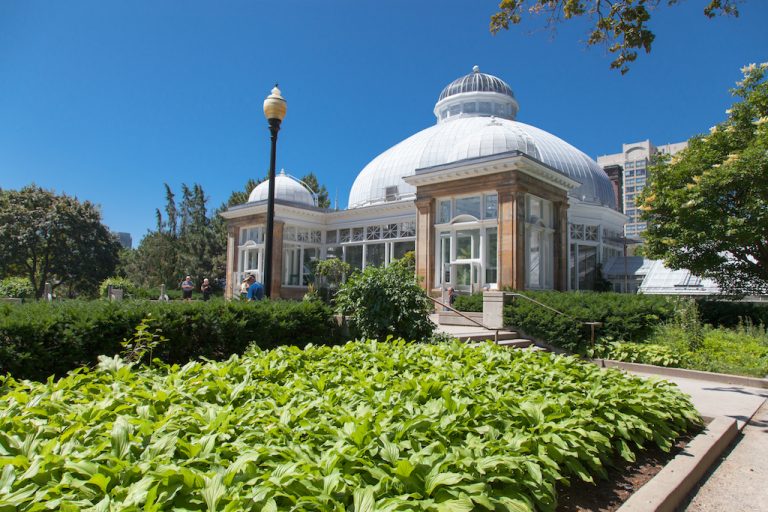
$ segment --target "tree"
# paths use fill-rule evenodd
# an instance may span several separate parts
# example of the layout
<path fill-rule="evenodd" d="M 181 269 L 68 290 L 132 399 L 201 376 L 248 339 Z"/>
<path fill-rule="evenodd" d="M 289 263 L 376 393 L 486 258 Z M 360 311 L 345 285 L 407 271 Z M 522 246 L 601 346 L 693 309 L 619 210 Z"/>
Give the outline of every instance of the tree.
<path fill-rule="evenodd" d="M 0 190 L 0 277 L 11 276 L 23 276 L 28 278 L 38 296 L 42 295 L 46 282 L 50 282 L 53 288 L 65 287 L 72 293 L 93 293 L 101 281 L 112 274 L 118 261 L 119 241 L 101 222 L 101 215 L 97 207 L 89 201 L 81 202 L 75 198 L 64 194 L 58 195 L 34 185 L 30 185 L 19 190 Z"/>
<path fill-rule="evenodd" d="M 244 204 L 248 201 L 250 194 L 254 188 L 262 182 L 266 180 L 266 178 L 256 180 L 249 178 L 245 184 L 243 190 L 233 191 L 227 201 L 226 205 L 222 205 L 222 210 L 228 207 Z"/>
<path fill-rule="evenodd" d="M 700 276 L 714 278 L 723 291 L 740 294 L 768 292 L 768 83 L 766 79 L 768 63 L 743 67 L 744 79 L 730 92 L 741 100 L 726 111 L 729 118 L 711 129 L 709 136 L 697 136 L 690 140 L 688 148 L 670 158 L 662 160 L 652 167 L 649 182 L 641 194 L 639 207 L 648 226 L 645 236 L 648 256 L 663 258 L 668 266 L 677 269 L 685 268 Z"/>
<path fill-rule="evenodd" d="M 314 173 L 310 172 L 300 180 L 311 189 L 317 196 L 317 206 L 323 208 L 330 208 L 331 205 L 327 190 L 325 185 L 320 185 Z"/>
<path fill-rule="evenodd" d="M 191 187 L 183 183 L 181 189 L 181 201 L 177 201 L 176 196 L 170 186 L 165 183 L 166 197 L 165 216 L 160 209 L 156 209 L 157 229 L 146 234 L 136 250 L 122 253 L 123 259 L 118 271 L 137 285 L 147 287 L 154 287 L 164 284 L 170 287 L 175 287 L 185 275 L 191 275 L 198 284 L 205 278 L 213 279 L 224 276 L 225 271 L 226 245 L 226 234 L 223 223 L 215 211 L 210 217 L 207 208 L 208 200 L 201 185 L 195 184 Z"/>
<path fill-rule="evenodd" d="M 610 66 L 613 69 L 619 69 L 623 75 L 629 70 L 629 64 L 636 60 L 640 48 L 649 54 L 656 35 L 648 28 L 652 10 L 662 4 L 669 6 L 677 5 L 682 0 L 501 0 L 499 11 L 491 16 L 490 31 L 495 34 L 503 29 L 507 30 L 511 25 L 520 23 L 526 14 L 546 16 L 546 28 L 552 28 L 565 20 L 586 16 L 593 22 L 586 44 L 590 46 L 601 44 L 606 45 L 609 52 L 616 55 Z M 738 16 L 737 0 L 709 0 L 703 12 L 709 19 L 719 15 Z"/>

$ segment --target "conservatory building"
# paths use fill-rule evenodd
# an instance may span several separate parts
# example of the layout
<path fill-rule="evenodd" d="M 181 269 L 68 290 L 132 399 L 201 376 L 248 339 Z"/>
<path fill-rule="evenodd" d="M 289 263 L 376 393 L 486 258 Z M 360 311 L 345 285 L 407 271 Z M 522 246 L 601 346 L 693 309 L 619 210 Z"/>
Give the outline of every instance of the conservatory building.
<path fill-rule="evenodd" d="M 434 108 L 436 124 L 412 135 L 374 158 L 358 175 L 351 188 L 347 210 L 334 211 L 318 208 L 313 193 L 300 181 L 282 172 L 276 178 L 272 284 L 273 295 L 288 298 L 301 297 L 312 280 L 312 261 L 336 257 L 361 270 L 369 265 L 385 265 L 415 250 L 417 271 L 425 288 L 436 296 L 450 286 L 465 292 L 502 288 L 523 289 L 592 289 L 600 261 L 622 254 L 625 216 L 617 211 L 611 182 L 601 167 L 579 150 L 550 133 L 516 120 L 519 106 L 511 89 L 503 80 L 474 68 L 472 72 L 450 83 L 442 91 Z M 235 206 L 222 213 L 228 224 L 227 267 L 227 296 L 234 295 L 243 277 L 252 272 L 260 281 L 264 258 L 267 181 L 255 187 L 246 204 Z"/>

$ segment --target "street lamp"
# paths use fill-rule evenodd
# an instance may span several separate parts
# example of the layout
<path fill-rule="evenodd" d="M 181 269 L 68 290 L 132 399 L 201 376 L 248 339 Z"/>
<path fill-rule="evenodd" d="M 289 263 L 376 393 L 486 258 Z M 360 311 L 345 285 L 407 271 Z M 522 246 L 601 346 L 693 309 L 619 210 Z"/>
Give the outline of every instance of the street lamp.
<path fill-rule="evenodd" d="M 263 109 L 265 116 L 268 121 L 271 134 L 271 156 L 270 160 L 267 214 L 264 267 L 264 289 L 266 297 L 271 298 L 273 246 L 275 178 L 276 145 L 281 123 L 287 113 L 287 104 L 276 83 L 270 94 L 263 103 Z"/>

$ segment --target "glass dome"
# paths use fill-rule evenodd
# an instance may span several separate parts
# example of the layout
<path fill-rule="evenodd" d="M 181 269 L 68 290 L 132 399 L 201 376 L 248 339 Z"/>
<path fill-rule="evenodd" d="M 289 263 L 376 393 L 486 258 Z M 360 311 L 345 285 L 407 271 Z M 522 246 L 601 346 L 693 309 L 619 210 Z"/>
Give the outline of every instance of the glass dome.
<path fill-rule="evenodd" d="M 374 158 L 359 174 L 350 191 L 348 208 L 357 208 L 390 201 L 412 199 L 416 189 L 403 181 L 403 177 L 413 175 L 416 169 L 451 163 L 471 158 L 487 156 L 513 151 L 519 151 L 560 171 L 582 184 L 569 192 L 569 196 L 584 202 L 616 209 L 616 201 L 611 181 L 601 167 L 587 155 L 556 136 L 538 128 L 515 120 L 518 105 L 510 88 L 502 79 L 482 73 L 475 67 L 472 73 L 456 80 L 443 89 L 434 110 L 438 123 L 413 135 Z"/>
<path fill-rule="evenodd" d="M 275 199 L 285 201 L 312 206 L 316 205 L 314 196 L 310 190 L 297 179 L 285 173 L 282 169 L 279 174 L 275 177 Z M 267 180 L 256 186 L 250 194 L 248 202 L 253 202 L 266 201 L 268 197 L 269 181 Z"/>
<path fill-rule="evenodd" d="M 441 101 L 450 96 L 471 92 L 488 92 L 499 93 L 514 98 L 514 95 L 510 86 L 505 82 L 499 78 L 489 74 L 481 73 L 478 66 L 473 66 L 473 72 L 455 80 L 445 87 L 440 94 L 438 101 Z"/>

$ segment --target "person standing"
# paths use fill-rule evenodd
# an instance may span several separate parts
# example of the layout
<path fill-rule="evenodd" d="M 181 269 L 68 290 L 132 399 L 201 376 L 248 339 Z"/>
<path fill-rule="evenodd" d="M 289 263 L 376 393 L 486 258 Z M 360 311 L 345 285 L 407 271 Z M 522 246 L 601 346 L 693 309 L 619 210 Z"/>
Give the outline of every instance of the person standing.
<path fill-rule="evenodd" d="M 242 282 L 240 286 L 240 300 L 244 300 L 243 301 L 247 300 L 248 289 L 250 285 L 250 278 L 254 276 L 250 273 L 249 276 L 245 278 Z"/>
<path fill-rule="evenodd" d="M 209 278 L 204 278 L 203 283 L 201 286 L 201 291 L 203 295 L 203 300 L 207 302 L 210 298 L 212 293 L 212 287 L 209 282 Z"/>
<path fill-rule="evenodd" d="M 189 274 L 181 284 L 181 287 L 184 300 L 189 301 L 192 299 L 192 295 L 194 288 L 194 284 Z"/>
<path fill-rule="evenodd" d="M 260 300 L 264 298 L 264 289 L 261 283 L 257 282 L 254 275 L 250 275 L 248 279 L 249 287 L 248 286 L 247 299 L 249 301 L 256 301 Z"/>

